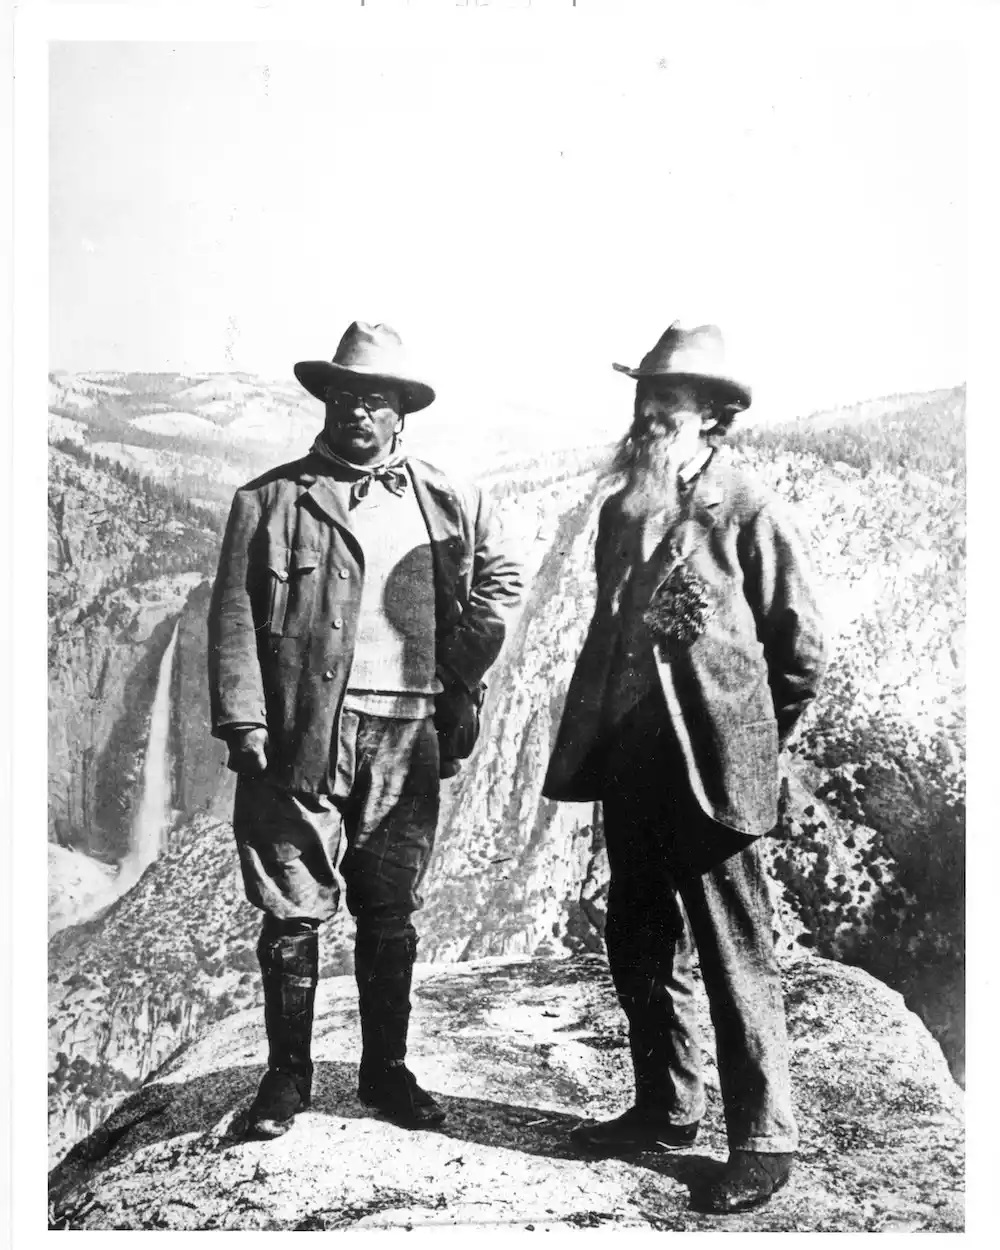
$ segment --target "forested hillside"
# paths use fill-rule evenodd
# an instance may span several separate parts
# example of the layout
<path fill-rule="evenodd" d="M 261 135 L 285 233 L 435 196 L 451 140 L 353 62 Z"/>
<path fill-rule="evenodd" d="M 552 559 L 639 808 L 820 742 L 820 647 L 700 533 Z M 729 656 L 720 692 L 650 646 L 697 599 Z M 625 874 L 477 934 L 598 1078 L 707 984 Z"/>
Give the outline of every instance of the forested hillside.
<path fill-rule="evenodd" d="M 786 759 L 783 820 L 768 843 L 783 943 L 860 965 L 902 992 L 941 1042 L 956 1074 L 963 1065 L 964 731 L 964 391 L 955 390 L 738 434 L 728 454 L 748 463 L 794 506 L 810 544 L 834 650 L 826 685 Z M 221 514 L 155 498 L 160 488 L 59 450 L 53 452 L 54 588 L 71 657 L 53 667 L 54 800 L 61 838 L 112 855 L 125 826 L 111 808 L 87 804 L 78 773 L 105 778 L 98 790 L 119 802 L 132 793 L 155 672 L 173 624 L 181 618 L 171 706 L 175 821 L 167 854 L 108 915 L 58 937 L 52 951 L 53 1132 L 85 1132 L 84 1105 L 104 1110 L 221 1010 L 255 1000 L 259 986 L 249 958 L 257 916 L 242 900 L 225 820 L 231 779 L 208 732 L 204 685 L 204 615 Z M 486 478 L 511 544 L 525 557 L 529 596 L 491 681 L 480 744 L 457 778 L 449 784 L 421 919 L 421 960 L 600 951 L 607 872 L 599 807 L 553 804 L 539 798 L 545 762 L 593 601 L 592 549 L 597 505 L 605 489 L 591 452 L 511 464 Z M 324 973 L 350 970 L 349 924 L 340 919 L 327 937 Z M 174 559 L 183 546 L 188 570 L 129 581 L 145 560 Z M 100 542 L 90 512 L 99 498 L 110 514 Z"/>

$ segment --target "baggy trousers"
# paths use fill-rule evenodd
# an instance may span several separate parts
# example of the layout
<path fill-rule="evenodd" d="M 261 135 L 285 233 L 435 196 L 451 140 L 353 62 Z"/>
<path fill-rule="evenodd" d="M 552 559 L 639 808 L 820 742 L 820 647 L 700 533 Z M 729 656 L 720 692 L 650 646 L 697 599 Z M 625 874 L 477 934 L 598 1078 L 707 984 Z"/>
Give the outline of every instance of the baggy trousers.
<path fill-rule="evenodd" d="M 327 921 L 338 911 L 343 882 L 348 910 L 358 921 L 359 935 L 365 927 L 411 933 L 410 915 L 423 904 L 419 891 L 433 847 L 439 809 L 438 744 L 432 719 L 398 720 L 344 711 L 337 753 L 337 782 L 334 796 L 298 794 L 275 788 L 265 775 L 238 777 L 234 810 L 234 829 L 247 899 L 276 921 Z"/>
<path fill-rule="evenodd" d="M 772 908 L 758 841 L 720 826 L 705 815 L 690 793 L 682 761 L 668 728 L 662 705 L 650 700 L 617 729 L 605 759 L 604 821 L 611 874 L 605 937 L 613 981 L 629 1022 L 638 1104 L 660 1108 L 677 1126 L 700 1120 L 706 1109 L 700 1049 L 695 1023 L 693 962 L 696 948 L 715 1032 L 719 1075 L 730 1149 L 791 1153 L 798 1146 L 792 1102 L 784 1005 L 772 929 Z"/>

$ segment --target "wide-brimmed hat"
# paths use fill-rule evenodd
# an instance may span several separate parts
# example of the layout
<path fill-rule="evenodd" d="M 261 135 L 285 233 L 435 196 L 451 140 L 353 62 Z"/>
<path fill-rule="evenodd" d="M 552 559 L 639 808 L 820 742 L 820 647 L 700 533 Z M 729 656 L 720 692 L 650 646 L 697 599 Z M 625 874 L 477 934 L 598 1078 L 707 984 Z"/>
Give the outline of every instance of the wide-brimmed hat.
<path fill-rule="evenodd" d="M 667 329 L 653 348 L 645 355 L 637 369 L 614 362 L 613 368 L 635 379 L 658 377 L 696 384 L 698 388 L 712 391 L 742 409 L 750 407 L 752 394 L 750 387 L 732 376 L 726 368 L 723 337 L 717 325 L 705 325 L 689 330 L 683 330 L 676 320 Z"/>
<path fill-rule="evenodd" d="M 363 379 L 365 383 L 380 381 L 401 389 L 403 412 L 415 412 L 433 403 L 435 392 L 431 386 L 416 377 L 409 363 L 399 333 L 389 325 L 355 321 L 344 334 L 331 361 L 301 361 L 294 365 L 295 376 L 307 391 L 325 403 L 325 391 L 331 383 L 341 384 L 348 390 L 352 380 Z"/>

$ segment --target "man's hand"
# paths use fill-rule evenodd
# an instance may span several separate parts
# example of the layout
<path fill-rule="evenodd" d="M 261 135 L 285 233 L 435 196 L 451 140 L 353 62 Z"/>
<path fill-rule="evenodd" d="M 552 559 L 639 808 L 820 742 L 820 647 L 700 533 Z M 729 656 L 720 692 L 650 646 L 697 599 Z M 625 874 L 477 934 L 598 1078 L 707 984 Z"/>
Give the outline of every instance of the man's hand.
<path fill-rule="evenodd" d="M 238 773 L 248 775 L 259 775 L 267 770 L 266 750 L 269 742 L 267 730 L 261 727 L 234 730 L 227 738 L 229 752 L 228 767 Z"/>

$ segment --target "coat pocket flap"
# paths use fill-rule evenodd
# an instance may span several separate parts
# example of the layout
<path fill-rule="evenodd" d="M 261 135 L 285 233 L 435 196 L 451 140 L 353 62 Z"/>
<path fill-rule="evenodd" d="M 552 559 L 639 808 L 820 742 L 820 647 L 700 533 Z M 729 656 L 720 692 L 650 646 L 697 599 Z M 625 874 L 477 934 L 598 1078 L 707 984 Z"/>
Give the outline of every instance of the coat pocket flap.
<path fill-rule="evenodd" d="M 320 553 L 316 548 L 296 547 L 289 552 L 289 571 L 297 573 L 301 573 L 314 570 L 319 563 Z"/>
<path fill-rule="evenodd" d="M 267 569 L 280 580 L 285 581 L 292 574 L 312 571 L 319 565 L 320 553 L 315 547 L 289 547 L 283 544 L 271 541 L 267 547 Z"/>

